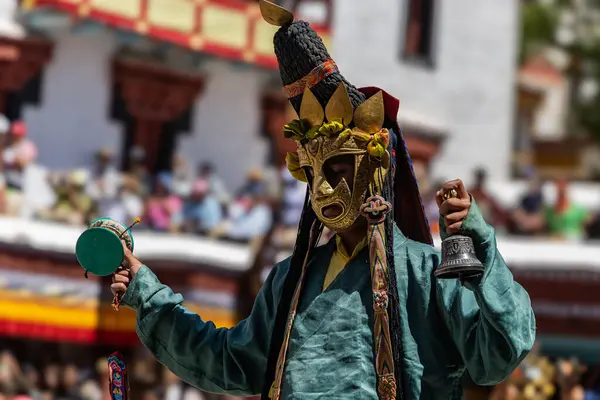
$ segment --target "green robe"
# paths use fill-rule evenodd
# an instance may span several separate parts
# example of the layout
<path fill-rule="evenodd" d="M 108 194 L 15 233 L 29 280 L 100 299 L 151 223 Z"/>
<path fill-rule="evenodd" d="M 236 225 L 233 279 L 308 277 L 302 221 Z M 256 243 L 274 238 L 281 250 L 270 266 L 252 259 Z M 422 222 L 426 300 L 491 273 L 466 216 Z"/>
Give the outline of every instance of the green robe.
<path fill-rule="evenodd" d="M 403 387 L 409 399 L 457 399 L 462 397 L 461 378 L 467 369 L 474 382 L 483 385 L 493 385 L 505 379 L 528 353 L 535 339 L 535 321 L 528 294 L 513 278 L 497 249 L 494 231 L 484 221 L 474 201 L 461 232 L 473 237 L 478 257 L 486 267 L 484 276 L 462 284 L 457 280 L 437 280 L 431 274 L 440 261 L 440 254 L 431 246 L 409 240 L 396 228 L 394 239 L 394 249 L 401 313 L 404 382 Z M 261 393 L 273 323 L 290 259 L 275 265 L 256 299 L 251 315 L 234 327 L 217 329 L 214 324 L 187 310 L 181 305 L 183 297 L 160 283 L 150 269 L 142 266 L 121 301 L 137 311 L 137 334 L 159 360 L 185 381 L 205 391 L 246 396 Z M 326 290 L 322 292 L 323 282 L 336 241 L 332 241 L 314 252 L 291 335 L 283 384 L 282 399 L 376 399 L 376 376 L 372 344 L 373 309 L 367 248 L 361 252 L 336 278 Z"/>

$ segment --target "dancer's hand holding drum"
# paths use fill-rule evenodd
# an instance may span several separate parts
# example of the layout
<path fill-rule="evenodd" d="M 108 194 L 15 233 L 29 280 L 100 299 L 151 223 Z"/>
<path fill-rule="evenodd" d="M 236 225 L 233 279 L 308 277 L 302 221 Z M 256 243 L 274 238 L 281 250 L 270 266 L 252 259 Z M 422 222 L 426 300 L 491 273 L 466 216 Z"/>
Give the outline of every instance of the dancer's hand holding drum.
<path fill-rule="evenodd" d="M 129 227 L 109 218 L 104 217 L 95 219 L 86 230 L 79 237 L 76 244 L 76 256 L 79 262 L 86 272 L 86 279 L 89 272 L 98 276 L 113 276 L 113 283 L 110 288 L 115 296 L 112 305 L 118 312 L 121 296 L 126 290 L 131 280 L 138 271 L 142 264 L 132 253 L 134 249 L 134 241 L 131 229 L 142 220 L 138 216 Z"/>
<path fill-rule="evenodd" d="M 141 267 L 142 266 L 142 262 L 136 258 L 123 241 L 124 255 L 122 266 L 117 269 L 113 276 L 111 287 L 112 295 L 119 296 L 124 294 L 128 287 L 131 281 L 135 276 Z"/>

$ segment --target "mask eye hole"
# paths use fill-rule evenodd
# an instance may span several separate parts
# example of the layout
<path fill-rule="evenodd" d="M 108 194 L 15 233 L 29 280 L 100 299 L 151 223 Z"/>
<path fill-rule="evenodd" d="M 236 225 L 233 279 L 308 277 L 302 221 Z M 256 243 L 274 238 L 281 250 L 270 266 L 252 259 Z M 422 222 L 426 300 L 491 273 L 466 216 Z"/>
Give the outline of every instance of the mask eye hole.
<path fill-rule="evenodd" d="M 354 179 L 355 165 L 355 155 L 340 155 L 329 159 L 324 163 L 323 170 L 326 178 L 331 187 L 335 188 L 339 184 L 342 179 L 345 179 L 351 190 Z"/>

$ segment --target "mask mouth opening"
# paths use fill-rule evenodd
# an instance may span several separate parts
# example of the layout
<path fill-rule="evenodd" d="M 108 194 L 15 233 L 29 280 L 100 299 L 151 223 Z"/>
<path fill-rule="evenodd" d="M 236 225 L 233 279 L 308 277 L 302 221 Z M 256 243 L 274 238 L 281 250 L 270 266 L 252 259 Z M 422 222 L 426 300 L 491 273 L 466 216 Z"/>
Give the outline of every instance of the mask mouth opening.
<path fill-rule="evenodd" d="M 338 204 L 331 204 L 321 208 L 321 212 L 324 217 L 329 219 L 333 219 L 339 217 L 343 212 L 343 207 Z"/>

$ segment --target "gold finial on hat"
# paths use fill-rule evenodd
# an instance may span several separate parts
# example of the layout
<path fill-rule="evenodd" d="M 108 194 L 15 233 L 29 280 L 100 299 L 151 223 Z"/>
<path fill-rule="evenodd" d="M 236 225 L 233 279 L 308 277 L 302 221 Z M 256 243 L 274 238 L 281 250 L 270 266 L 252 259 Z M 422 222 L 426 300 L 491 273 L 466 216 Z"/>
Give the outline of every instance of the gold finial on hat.
<path fill-rule="evenodd" d="M 278 5 L 266 0 L 259 0 L 259 5 L 262 16 L 265 21 L 272 25 L 279 26 L 289 23 L 291 23 L 294 19 L 292 12 Z"/>
<path fill-rule="evenodd" d="M 382 127 L 384 123 L 385 113 L 383 97 L 382 91 L 380 91 L 368 99 L 355 110 L 354 117 L 354 122 L 357 128 L 366 133 L 372 134 L 378 132 Z"/>
<path fill-rule="evenodd" d="M 332 96 L 326 106 L 325 110 L 325 114 L 329 122 L 337 121 L 346 126 L 350 125 L 353 119 L 354 110 L 345 85 L 341 83 Z"/>
<path fill-rule="evenodd" d="M 312 127 L 316 127 L 320 126 L 323 122 L 325 117 L 323 109 L 317 98 L 315 96 L 310 89 L 311 88 L 306 87 L 302 99 L 299 115 L 300 119 L 308 123 Z"/>

